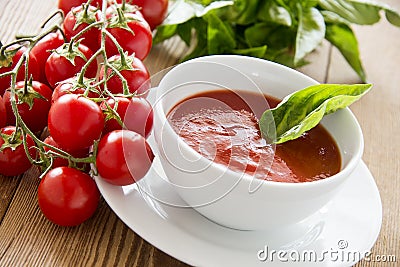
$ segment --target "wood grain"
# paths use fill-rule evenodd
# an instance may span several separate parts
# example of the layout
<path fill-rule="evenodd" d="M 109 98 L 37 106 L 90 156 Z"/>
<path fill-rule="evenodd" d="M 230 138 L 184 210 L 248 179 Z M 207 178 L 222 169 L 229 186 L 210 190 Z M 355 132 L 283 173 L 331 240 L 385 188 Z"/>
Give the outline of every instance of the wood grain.
<path fill-rule="evenodd" d="M 114 213 L 103 199 L 94 216 L 82 225 L 71 228 L 59 227 L 47 221 L 41 213 L 37 204 L 36 193 L 39 182 L 37 169 L 33 169 L 22 176 L 13 178 L 0 176 L 0 266 L 188 266 L 162 252 L 145 241 L 126 226 Z M 400 145 L 400 125 L 399 121 L 400 109 L 400 69 L 398 65 L 400 61 L 400 30 L 383 21 L 375 26 L 353 28 L 359 39 L 362 58 L 370 81 L 375 85 L 373 91 L 359 103 L 351 107 L 360 122 L 365 135 L 365 147 L 364 160 L 375 177 L 381 194 L 383 205 L 383 221 L 382 230 L 378 240 L 372 251 L 373 255 L 396 255 L 400 258 L 400 231 L 398 225 L 400 206 L 398 194 L 400 190 L 400 154 L 396 151 Z M 36 33 L 41 23 L 56 7 L 56 0 L 15 1 L 9 0 L 0 0 L 0 37 L 3 42 L 11 41 L 16 33 Z M 325 42 L 309 58 L 312 64 L 299 69 L 320 82 L 341 83 L 358 82 L 358 78 L 335 49 Z M 178 39 L 171 39 L 162 44 L 155 46 L 145 62 L 153 76 L 152 82 L 155 87 L 164 73 L 160 71 L 176 64 L 178 59 L 187 49 Z M 400 10 L 400 3 L 396 0 L 385 0 L 390 4 Z M 377 263 L 361 261 L 357 266 L 377 266 Z M 397 266 L 394 262 L 383 266 Z"/>

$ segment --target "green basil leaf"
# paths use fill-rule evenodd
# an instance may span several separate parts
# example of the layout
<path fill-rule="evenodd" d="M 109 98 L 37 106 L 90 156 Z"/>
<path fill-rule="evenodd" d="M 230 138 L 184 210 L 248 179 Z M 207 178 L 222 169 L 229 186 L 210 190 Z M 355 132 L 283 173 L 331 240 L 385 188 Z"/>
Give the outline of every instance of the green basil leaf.
<path fill-rule="evenodd" d="M 366 82 L 366 75 L 362 65 L 359 52 L 358 43 L 356 37 L 350 27 L 345 24 L 327 24 L 326 33 L 325 38 L 330 42 L 336 47 L 337 47 L 351 67 L 353 68 L 363 82 Z"/>
<path fill-rule="evenodd" d="M 248 48 L 244 49 L 236 49 L 232 50 L 233 55 L 234 54 L 250 56 L 254 57 L 263 58 L 265 55 L 267 50 L 267 46 L 265 44 L 264 46 Z"/>
<path fill-rule="evenodd" d="M 380 8 L 376 6 L 368 4 L 365 2 L 359 2 L 344 0 L 321 0 L 319 4 L 323 9 L 328 10 L 335 13 L 339 15 L 345 19 L 353 23 L 364 25 L 370 25 L 376 23 L 381 19 L 379 14 Z"/>
<path fill-rule="evenodd" d="M 228 10 L 226 15 L 227 15 L 229 20 L 239 25 L 248 25 L 256 21 L 257 17 L 257 13 L 259 8 L 259 0 L 235 0 L 233 5 L 229 6 L 229 10 Z M 261 0 L 264 1 L 266 0 Z"/>
<path fill-rule="evenodd" d="M 308 8 L 315 7 L 319 2 L 319 0 L 301 0 L 301 3 L 303 7 Z"/>
<path fill-rule="evenodd" d="M 263 1 L 259 4 L 261 4 L 260 8 L 258 12 L 257 18 L 262 21 L 268 22 L 272 22 L 278 24 L 287 26 L 291 26 L 292 24 L 292 20 L 291 15 L 287 9 L 283 7 L 278 5 L 273 1 Z"/>
<path fill-rule="evenodd" d="M 398 12 L 390 10 L 386 10 L 386 12 L 385 12 L 387 20 L 393 25 L 398 26 L 396 27 L 400 27 L 400 16 Z"/>
<path fill-rule="evenodd" d="M 321 12 L 322 16 L 323 15 L 325 23 L 343 24 L 350 25 L 351 23 L 339 15 L 331 11 L 323 10 Z"/>
<path fill-rule="evenodd" d="M 194 21 L 193 19 L 185 23 L 177 25 L 178 26 L 177 31 L 177 33 L 182 40 L 184 41 L 187 46 L 190 46 L 192 37 L 192 28 L 197 26 L 192 23 Z"/>
<path fill-rule="evenodd" d="M 229 24 L 225 24 L 218 16 L 211 12 L 204 16 L 208 23 L 207 38 L 208 42 L 207 42 L 209 54 L 219 54 L 229 52 L 236 47 L 236 43 L 233 31 L 230 28 Z"/>
<path fill-rule="evenodd" d="M 286 97 L 280 102 L 276 108 L 265 111 L 261 117 L 259 123 L 261 134 L 268 142 L 281 143 L 298 138 L 305 132 L 316 126 L 322 119 L 324 115 L 332 113 L 339 109 L 345 108 L 360 98 L 368 92 L 372 86 L 371 84 L 357 84 L 353 85 L 335 84 L 321 84 L 311 86 L 296 92 Z"/>
<path fill-rule="evenodd" d="M 305 9 L 300 5 L 298 5 L 298 10 L 299 22 L 296 39 L 296 43 L 294 63 L 295 65 L 303 59 L 306 55 L 312 51 L 321 43 L 324 38 L 325 34 L 325 24 L 324 19 L 321 13 L 315 8 L 311 8 Z"/>
<path fill-rule="evenodd" d="M 330 11 L 336 13 L 352 23 L 367 25 L 374 24 L 380 20 L 380 16 L 379 12 L 384 9 L 387 20 L 392 24 L 396 26 L 400 27 L 400 17 L 399 13 L 388 5 L 380 2 L 369 0 L 321 0 L 319 4 L 323 8 Z"/>
<path fill-rule="evenodd" d="M 168 25 L 181 24 L 195 17 L 201 17 L 208 13 L 209 11 L 221 8 L 227 6 L 232 5 L 234 1 L 217 1 L 213 2 L 206 6 L 204 6 L 195 1 L 191 0 L 176 0 L 168 12 L 169 12 L 162 25 Z"/>
<path fill-rule="evenodd" d="M 178 25 L 176 24 L 174 25 L 163 25 L 158 27 L 156 31 L 156 33 L 153 39 L 153 43 L 156 44 L 157 44 L 165 40 L 170 38 L 176 34 Z"/>
<path fill-rule="evenodd" d="M 186 55 L 179 61 L 181 62 L 197 57 L 203 56 L 208 54 L 207 39 L 207 31 L 208 23 L 202 18 L 194 18 L 188 22 L 186 22 L 191 24 L 195 30 L 195 45 L 193 46 L 193 50 L 191 51 Z"/>
<path fill-rule="evenodd" d="M 250 26 L 245 29 L 244 34 L 246 42 L 250 47 L 256 47 L 266 45 L 275 49 L 282 49 L 291 48 L 294 41 L 296 37 L 296 33 L 291 28 L 284 26 L 263 22 L 257 23 Z"/>

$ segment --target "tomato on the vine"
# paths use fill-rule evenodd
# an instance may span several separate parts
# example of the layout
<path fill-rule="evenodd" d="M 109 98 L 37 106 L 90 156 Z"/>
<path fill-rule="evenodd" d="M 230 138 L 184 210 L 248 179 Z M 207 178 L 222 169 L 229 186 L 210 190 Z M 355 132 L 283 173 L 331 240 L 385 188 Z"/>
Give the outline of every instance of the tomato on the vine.
<path fill-rule="evenodd" d="M 3 73 L 8 72 L 13 70 L 17 63 L 21 58 L 24 53 L 27 49 L 27 48 L 23 46 L 19 48 L 12 46 L 5 49 L 6 50 L 1 50 L 0 57 L 0 74 Z M 28 78 L 32 77 L 34 80 L 38 80 L 40 76 L 40 68 L 36 59 L 33 55 L 29 55 L 28 74 Z M 0 78 L 0 95 L 3 95 L 6 89 L 10 87 L 11 81 L 11 76 L 7 76 Z M 18 72 L 16 77 L 16 81 L 20 81 L 24 80 L 25 76 L 25 68 L 23 64 Z"/>
<path fill-rule="evenodd" d="M 61 226 L 75 226 L 81 224 L 93 215 L 97 208 L 100 196 L 99 191 L 93 179 L 87 174 L 73 168 L 67 167 L 58 167 L 49 171 L 42 179 L 38 188 L 38 203 L 41 210 L 45 217 L 54 223 Z"/>
<path fill-rule="evenodd" d="M 97 8 L 90 5 L 81 6 L 75 7 L 70 10 L 65 17 L 62 25 L 66 38 L 70 41 L 72 37 L 78 34 L 84 29 L 88 26 L 98 21 L 99 21 L 99 12 Z M 83 38 L 81 44 L 85 45 L 94 52 L 98 50 L 100 46 L 97 40 L 100 31 L 98 27 L 93 26 L 92 28 L 81 34 L 79 38 Z"/>
<path fill-rule="evenodd" d="M 53 91 L 46 85 L 36 81 L 28 82 L 25 93 L 25 81 L 19 81 L 15 87 L 15 94 L 18 112 L 24 122 L 33 132 L 37 132 L 43 130 L 47 124 L 48 113 L 51 105 L 51 99 Z M 12 109 L 11 98 L 11 93 L 8 89 L 4 94 L 4 101 L 7 112 L 7 119 L 8 125 L 15 125 L 15 116 Z"/>
<path fill-rule="evenodd" d="M 84 79 L 83 84 L 79 84 L 77 77 L 73 77 L 65 80 L 58 83 L 53 92 L 51 102 L 54 103 L 57 99 L 63 95 L 68 94 L 84 95 L 85 92 L 88 86 L 90 87 L 87 97 L 90 98 L 99 98 L 99 93 L 98 95 L 99 90 L 95 88 L 92 88 L 92 83 L 89 79 L 85 78 Z"/>
<path fill-rule="evenodd" d="M 144 98 L 138 97 L 134 97 L 131 99 L 124 97 L 117 97 L 113 98 L 109 98 L 107 101 L 102 102 L 100 106 L 103 111 L 106 115 L 106 124 L 104 128 L 104 133 L 110 132 L 114 130 L 119 130 L 123 129 L 130 130 L 136 132 L 142 136 L 146 138 L 150 135 L 151 130 L 153 127 L 153 109 L 148 101 Z M 118 102 L 117 109 L 115 110 L 118 114 L 124 127 L 121 126 L 118 121 L 114 118 L 113 113 L 109 109 L 115 109 L 116 100 Z"/>
<path fill-rule="evenodd" d="M 38 79 L 38 81 L 43 82 L 41 83 L 49 84 L 48 83 L 45 72 L 45 64 L 49 56 L 51 55 L 52 51 L 56 49 L 61 46 L 64 42 L 64 40 L 60 32 L 54 32 L 47 35 L 36 44 L 32 49 L 30 53 L 30 55 L 34 56 L 36 58 L 40 71 L 40 75 Z"/>
<path fill-rule="evenodd" d="M 77 7 L 87 2 L 87 0 L 58 0 L 58 8 L 61 9 L 66 15 L 73 7 Z M 92 0 L 91 3 L 91 5 L 99 8 L 100 10 L 102 6 L 102 0 Z"/>
<path fill-rule="evenodd" d="M 150 27 L 146 21 L 144 20 L 142 16 L 135 13 L 123 13 L 119 14 L 115 13 L 111 18 L 107 26 L 107 29 L 110 33 L 116 40 L 122 48 L 122 49 L 130 54 L 136 53 L 134 55 L 143 61 L 147 56 L 150 51 L 152 44 L 152 33 Z M 112 40 L 108 37 L 106 37 L 105 42 L 105 47 L 108 58 L 119 53 L 116 46 Z M 124 28 L 125 23 L 128 29 Z M 99 35 L 99 43 L 100 41 L 101 35 Z"/>
<path fill-rule="evenodd" d="M 81 71 L 83 67 L 89 59 L 93 56 L 93 52 L 86 46 L 78 43 L 68 43 L 56 49 L 49 57 L 46 62 L 45 67 L 46 78 L 50 85 L 54 88 L 58 82 L 65 80 L 74 76 Z M 90 78 L 94 78 L 97 73 L 97 61 L 95 58 L 88 66 L 84 74 L 85 77 Z"/>
<path fill-rule="evenodd" d="M 84 158 L 89 156 L 89 148 L 83 148 L 83 149 L 72 151 L 70 151 L 62 150 L 68 153 L 72 156 L 76 158 Z M 67 158 L 58 157 L 53 155 L 53 161 L 52 168 L 60 167 L 65 166 L 69 166 L 69 162 Z M 62 149 L 54 140 L 51 135 L 50 135 L 45 138 L 44 143 L 52 146 L 59 149 Z M 44 148 L 45 151 L 52 151 L 52 149 L 46 146 Z M 79 164 L 79 167 L 84 167 L 83 164 Z"/>
<path fill-rule="evenodd" d="M 0 95 L 0 128 L 2 128 L 6 126 L 7 122 L 7 113 L 5 105 L 2 97 Z"/>
<path fill-rule="evenodd" d="M 163 22 L 167 14 L 168 6 L 168 0 L 132 0 L 130 3 L 137 6 L 141 7 L 141 12 L 148 23 L 150 25 L 151 29 L 154 29 Z M 122 2 L 122 0 L 118 0 L 118 2 Z"/>
<path fill-rule="evenodd" d="M 70 151 L 82 149 L 91 146 L 100 136 L 104 127 L 104 117 L 100 108 L 96 103 L 85 97 L 73 94 L 66 94 L 57 99 L 52 105 L 48 117 L 48 129 L 55 142 L 59 144 L 62 148 Z"/>
<path fill-rule="evenodd" d="M 141 60 L 134 56 L 135 55 L 130 56 L 124 55 L 124 60 L 121 60 L 121 56 L 119 54 L 111 57 L 107 60 L 113 67 L 119 71 L 122 76 L 126 79 L 129 91 L 129 93 L 135 93 L 135 92 L 139 95 L 146 94 L 151 87 L 150 80 L 150 75 L 146 67 Z M 119 76 L 109 67 L 107 70 L 107 80 L 106 84 L 109 91 L 114 94 L 123 94 L 123 84 Z M 101 81 L 104 77 L 104 66 L 101 67 L 99 78 Z"/>
<path fill-rule="evenodd" d="M 98 172 L 102 179 L 112 184 L 122 186 L 131 184 L 138 181 L 146 175 L 150 168 L 154 157 L 153 153 L 145 138 L 139 134 L 135 132 L 127 130 L 115 130 L 102 137 L 98 145 L 96 160 L 96 165 Z"/>
<path fill-rule="evenodd" d="M 28 170 L 32 165 L 26 154 L 23 143 L 22 144 L 23 138 L 22 133 L 16 132 L 16 128 L 13 126 L 7 126 L 0 129 L 0 174 L 7 176 L 16 176 L 21 174 Z M 31 157 L 35 158 L 36 154 L 35 145 L 34 141 L 30 135 L 26 135 L 26 141 L 28 150 Z"/>
<path fill-rule="evenodd" d="M 153 110 L 151 105 L 146 99 L 138 97 L 134 97 L 130 99 L 123 97 L 117 97 L 113 98 L 108 99 L 100 105 L 101 108 L 106 115 L 106 122 L 104 130 L 104 134 L 115 130 L 127 129 L 138 133 L 144 137 L 147 138 L 149 135 L 153 126 Z M 117 100 L 118 104 L 116 110 L 124 126 L 123 128 L 116 119 L 115 119 L 111 110 L 115 108 L 116 102 Z"/>

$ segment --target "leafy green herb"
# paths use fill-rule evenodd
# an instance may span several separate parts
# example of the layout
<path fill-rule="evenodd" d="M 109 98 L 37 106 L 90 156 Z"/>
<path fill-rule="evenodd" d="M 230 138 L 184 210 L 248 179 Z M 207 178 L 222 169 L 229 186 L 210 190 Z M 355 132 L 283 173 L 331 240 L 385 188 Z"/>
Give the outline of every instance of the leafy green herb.
<path fill-rule="evenodd" d="M 372 84 L 356 84 L 352 85 L 338 84 L 321 84 L 311 86 L 296 92 L 286 97 L 279 103 L 277 107 L 264 112 L 260 119 L 259 124 L 260 130 L 263 137 L 268 142 L 277 144 L 298 138 L 305 132 L 316 126 L 322 120 L 323 116 L 334 112 L 340 109 L 347 107 L 367 93 L 371 88 Z"/>
<path fill-rule="evenodd" d="M 292 67 L 298 67 L 307 63 L 305 57 L 319 46 L 324 38 L 337 47 L 349 64 L 359 76 L 362 81 L 366 82 L 366 76 L 360 58 L 357 40 L 351 28 L 352 24 L 370 25 L 379 21 L 382 10 L 390 24 L 400 27 L 400 16 L 398 12 L 385 4 L 369 0 L 234 0 L 230 1 L 208 0 L 176 0 L 170 7 L 169 13 L 163 24 L 158 27 L 154 39 L 154 43 L 158 43 L 174 36 L 179 36 L 191 48 L 189 53 L 180 60 L 185 60 L 209 54 L 242 54 L 271 60 Z"/>

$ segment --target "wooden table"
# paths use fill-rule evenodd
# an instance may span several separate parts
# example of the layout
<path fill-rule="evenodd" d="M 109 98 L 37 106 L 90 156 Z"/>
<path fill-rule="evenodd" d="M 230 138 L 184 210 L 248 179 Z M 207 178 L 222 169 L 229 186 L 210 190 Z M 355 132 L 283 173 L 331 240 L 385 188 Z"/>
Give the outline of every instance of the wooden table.
<path fill-rule="evenodd" d="M 142 239 L 125 225 L 113 212 L 103 199 L 94 216 L 82 225 L 72 228 L 59 227 L 47 221 L 41 213 L 37 204 L 36 193 L 39 182 L 37 170 L 33 169 L 21 176 L 12 178 L 0 177 L 0 266 L 185 266 L 185 264 L 167 255 Z M 365 139 L 365 150 L 363 159 L 374 176 L 381 195 L 383 207 L 383 221 L 381 233 L 372 251 L 373 255 L 395 255 L 400 264 L 400 230 L 398 222 L 400 218 L 400 154 L 398 150 L 400 146 L 400 30 L 390 25 L 383 19 L 378 25 L 354 28 L 359 40 L 361 55 L 370 82 L 374 84 L 373 91 L 351 107 L 361 124 Z M 0 0 L 0 37 L 3 42 L 11 41 L 16 33 L 34 33 L 47 16 L 56 9 L 56 0 L 22 0 L 18 1 Z M 335 48 L 324 42 L 322 46 L 309 58 L 313 63 L 300 70 L 321 82 L 334 83 L 355 83 L 360 81 Z M 174 39 L 154 47 L 146 63 L 152 74 L 176 63 L 178 58 L 186 49 L 179 40 Z M 396 0 L 384 0 L 389 4 L 400 10 L 400 2 Z M 362 261 L 357 266 L 377 266 L 376 263 L 369 263 Z"/>

